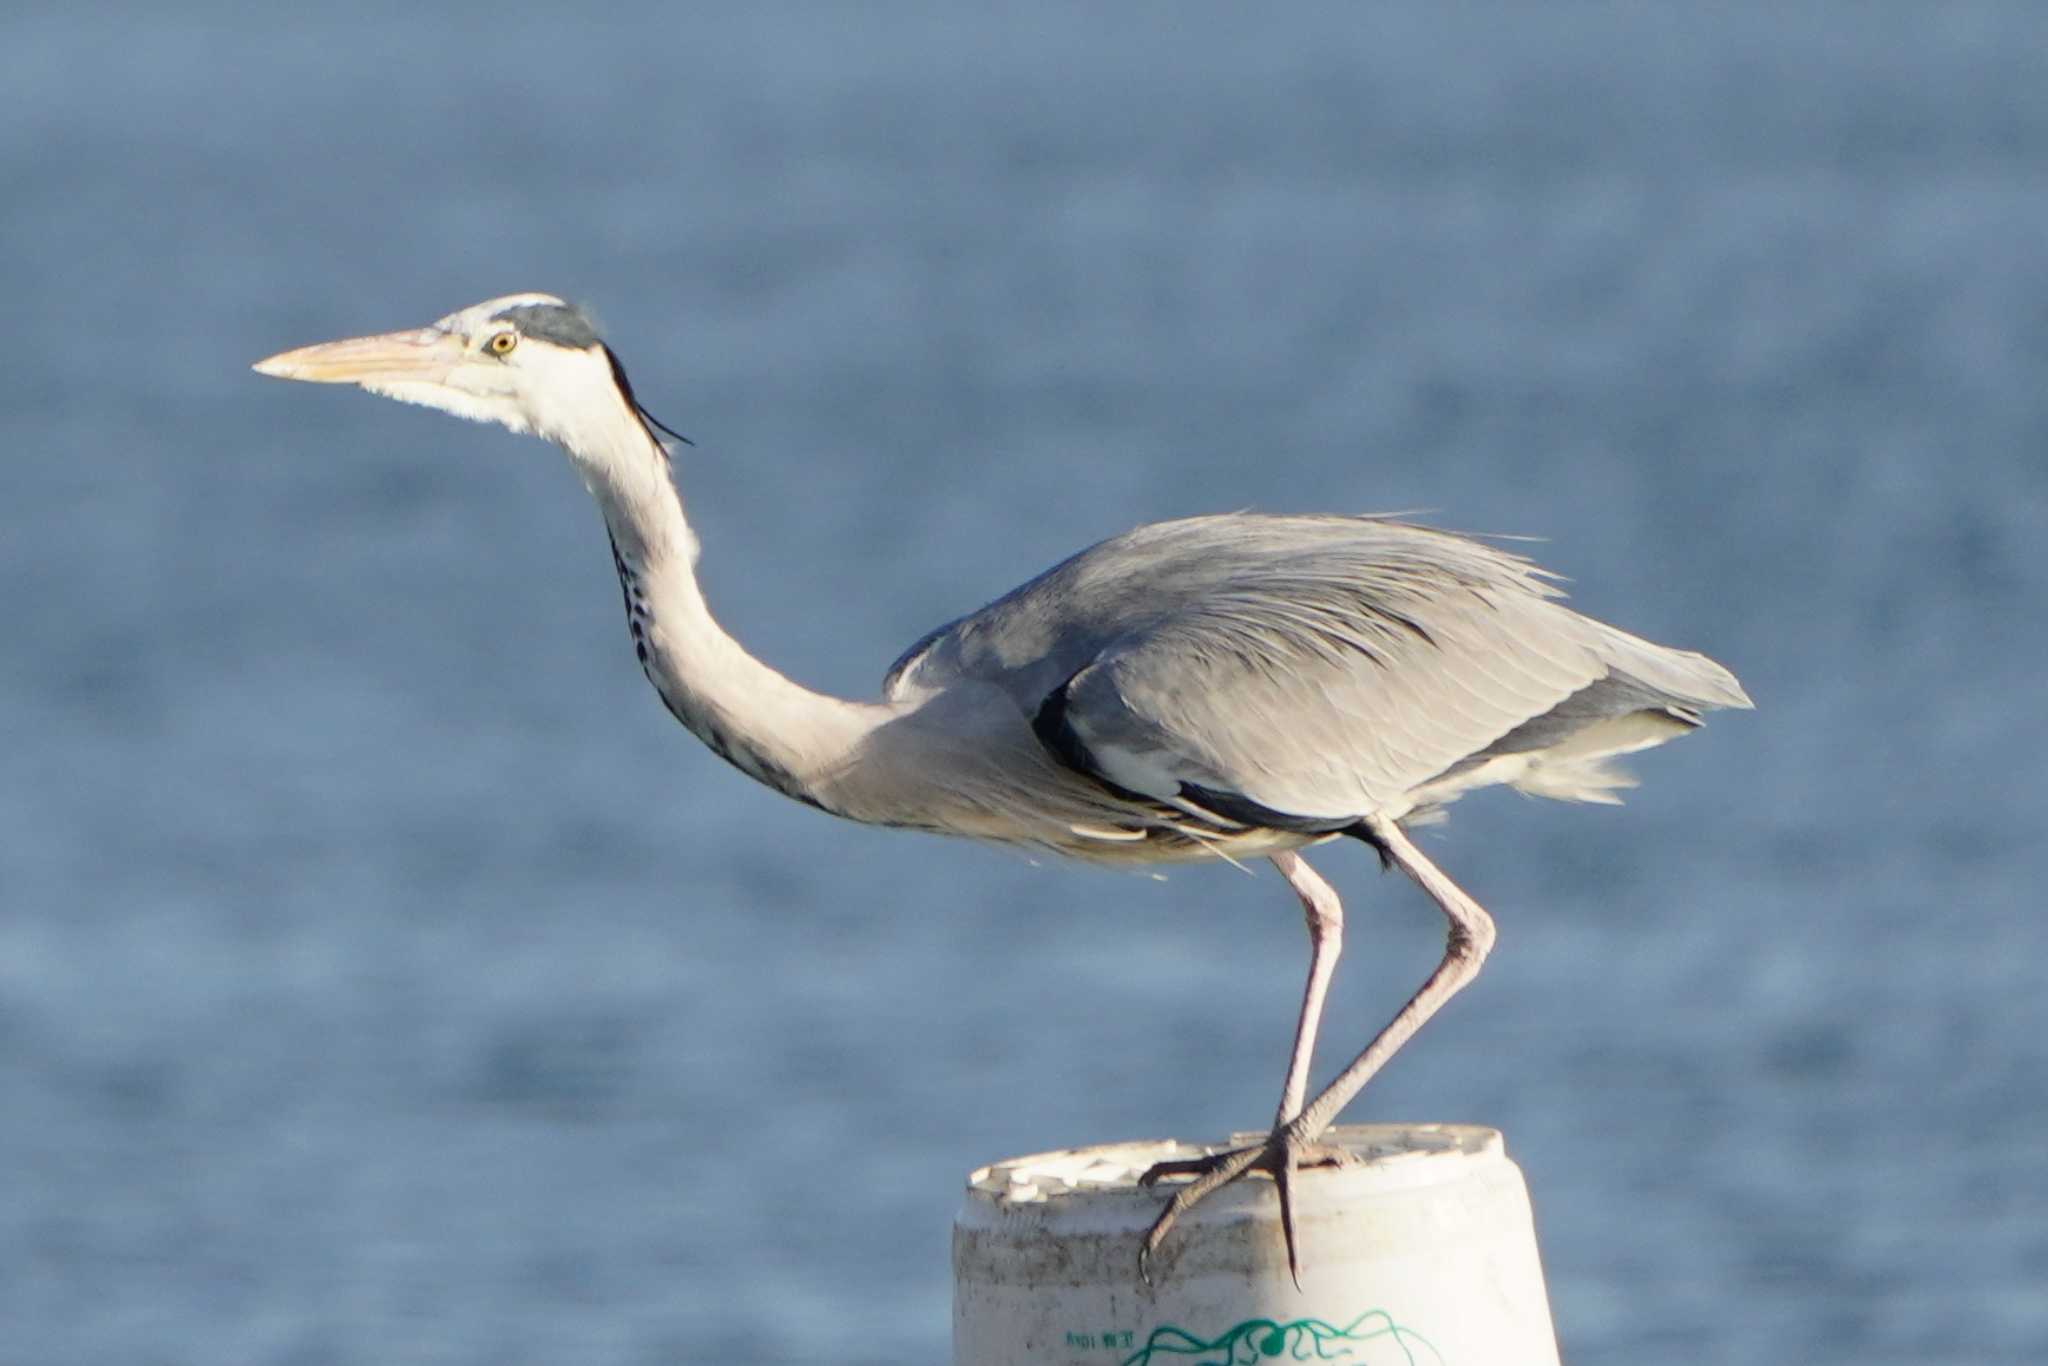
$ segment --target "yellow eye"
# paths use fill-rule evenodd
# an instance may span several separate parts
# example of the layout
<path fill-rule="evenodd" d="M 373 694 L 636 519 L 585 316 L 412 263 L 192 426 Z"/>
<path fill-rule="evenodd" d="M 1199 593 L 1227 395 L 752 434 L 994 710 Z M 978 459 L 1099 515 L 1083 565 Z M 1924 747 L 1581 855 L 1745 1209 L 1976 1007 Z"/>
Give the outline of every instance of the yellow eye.
<path fill-rule="evenodd" d="M 488 351 L 500 357 L 508 354 L 517 346 L 518 334 L 512 331 L 503 331 L 493 336 L 487 343 Z"/>

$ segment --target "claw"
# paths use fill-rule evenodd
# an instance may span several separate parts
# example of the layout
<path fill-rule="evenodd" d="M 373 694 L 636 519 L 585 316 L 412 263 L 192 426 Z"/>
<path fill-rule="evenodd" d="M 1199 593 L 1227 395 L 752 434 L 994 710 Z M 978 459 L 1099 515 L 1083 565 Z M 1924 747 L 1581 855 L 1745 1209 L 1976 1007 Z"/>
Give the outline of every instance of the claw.
<path fill-rule="evenodd" d="M 1291 1277 L 1300 1290 L 1299 1259 L 1293 1219 L 1292 1176 L 1297 1168 L 1314 1165 L 1340 1165 L 1355 1159 L 1339 1149 L 1311 1144 L 1295 1133 L 1293 1124 L 1274 1130 L 1263 1143 L 1196 1158 L 1159 1162 L 1140 1175 L 1139 1185 L 1149 1189 L 1168 1176 L 1190 1176 L 1195 1178 L 1177 1190 L 1148 1232 L 1139 1250 L 1138 1267 L 1141 1280 L 1149 1287 L 1153 1284 L 1150 1273 L 1151 1260 L 1180 1217 L 1214 1191 L 1254 1170 L 1267 1172 L 1275 1180 L 1280 1206 L 1280 1218 Z"/>
<path fill-rule="evenodd" d="M 1156 1163 L 1139 1178 L 1140 1185 L 1149 1189 L 1165 1176 L 1192 1175 L 1195 1179 L 1177 1190 L 1147 1234 L 1139 1252 L 1139 1275 L 1148 1287 L 1152 1284 L 1149 1272 L 1150 1260 L 1180 1216 L 1214 1191 L 1253 1168 L 1266 1149 L 1262 1145 L 1232 1150 L 1202 1158 Z"/>
<path fill-rule="evenodd" d="M 1292 1162 L 1283 1157 L 1272 1169 L 1277 1189 L 1283 1237 L 1291 1279 L 1298 1294 L 1302 1292 L 1291 1198 Z"/>

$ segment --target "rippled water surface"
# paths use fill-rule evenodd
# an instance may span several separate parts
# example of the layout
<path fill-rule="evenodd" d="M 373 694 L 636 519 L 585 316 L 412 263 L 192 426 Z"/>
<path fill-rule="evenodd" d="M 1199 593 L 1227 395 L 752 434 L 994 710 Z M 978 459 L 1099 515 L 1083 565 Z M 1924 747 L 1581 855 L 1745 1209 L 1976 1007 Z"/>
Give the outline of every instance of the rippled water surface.
<path fill-rule="evenodd" d="M 810 685 L 866 694 L 904 643 L 1090 541 L 1141 520 L 1219 508 L 1425 510 L 1445 525 L 1530 534 L 1588 611 L 1728 661 L 1760 703 L 1636 764 L 1648 783 L 1620 810 L 1475 797 L 1426 845 L 1501 921 L 1496 958 L 1351 1113 L 1497 1124 L 1532 1182 L 1560 1335 L 1571 1362 L 2015 1363 L 2048 1360 L 2048 1015 L 2041 705 L 2048 564 L 2048 19 L 2019 3 L 1685 9 L 1398 6 L 1288 18 L 1234 7 L 770 8 L 686 18 L 668 8 L 33 6 L 0 16 L 0 218 L 8 258 L 0 529 L 8 624 L 0 671 L 0 1363 L 919 1362 L 947 1359 L 947 1227 L 964 1171 L 992 1157 L 1073 1143 L 1253 1126 L 1271 1111 L 1305 952 L 1298 913 L 1275 878 L 1193 868 L 1154 882 L 838 823 L 744 783 L 667 719 L 634 670 L 596 514 L 547 447 L 362 397 L 259 381 L 246 364 L 282 345 L 423 322 L 487 295 L 544 287 L 594 304 L 650 407 L 700 443 L 679 462 L 715 608 L 763 656 Z M 1441 922 L 1357 849 L 1321 859 L 1352 910 L 1325 1065 L 1366 1037 L 1435 959 Z"/>

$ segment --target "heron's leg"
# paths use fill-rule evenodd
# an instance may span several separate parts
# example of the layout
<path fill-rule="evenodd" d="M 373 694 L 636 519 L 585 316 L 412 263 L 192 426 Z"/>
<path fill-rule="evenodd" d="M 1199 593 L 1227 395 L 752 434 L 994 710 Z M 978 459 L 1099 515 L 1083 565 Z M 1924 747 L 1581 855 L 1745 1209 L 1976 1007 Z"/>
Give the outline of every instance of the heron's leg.
<path fill-rule="evenodd" d="M 1143 1175 L 1141 1183 L 1149 1185 L 1166 1175 L 1189 1174 L 1196 1178 L 1178 1190 L 1147 1235 L 1140 1252 L 1140 1275 L 1149 1280 L 1148 1261 L 1180 1215 L 1218 1188 L 1254 1169 L 1273 1175 L 1281 1202 L 1281 1219 L 1291 1273 L 1299 1280 L 1291 1207 L 1291 1171 L 1301 1166 L 1330 1159 L 1332 1154 L 1314 1143 L 1363 1086 L 1447 999 L 1475 977 L 1496 936 L 1492 918 L 1418 850 L 1392 820 L 1369 816 L 1363 823 L 1385 859 L 1399 867 L 1433 899 L 1450 922 L 1446 953 L 1436 969 L 1391 1021 L 1326 1089 L 1290 1120 L 1276 1127 L 1264 1144 L 1193 1161 L 1157 1164 Z"/>
<path fill-rule="evenodd" d="M 1302 902 L 1310 941 L 1310 963 L 1288 1069 L 1275 1121 L 1276 1128 L 1293 1120 L 1302 1108 L 1324 998 L 1342 948 L 1343 918 L 1341 903 L 1333 888 L 1299 854 L 1289 851 L 1271 855 L 1271 861 Z"/>
<path fill-rule="evenodd" d="M 1391 1021 L 1345 1069 L 1286 1128 L 1298 1141 L 1311 1142 L 1322 1134 L 1375 1073 L 1453 995 L 1475 978 L 1496 937 L 1494 922 L 1487 912 L 1417 849 L 1394 821 L 1368 816 L 1365 823 L 1382 852 L 1432 898 L 1450 922 L 1446 950 L 1438 967 Z"/>

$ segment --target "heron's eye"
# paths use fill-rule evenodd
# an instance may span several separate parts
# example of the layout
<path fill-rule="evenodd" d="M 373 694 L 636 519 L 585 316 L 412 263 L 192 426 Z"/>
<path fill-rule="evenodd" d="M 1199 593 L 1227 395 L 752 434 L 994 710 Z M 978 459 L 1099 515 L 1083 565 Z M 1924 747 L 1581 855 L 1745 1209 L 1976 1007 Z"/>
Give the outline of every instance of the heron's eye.
<path fill-rule="evenodd" d="M 488 350 L 493 354 L 499 356 L 507 355 L 517 346 L 518 334 L 512 331 L 503 331 L 491 337 L 487 343 Z"/>

